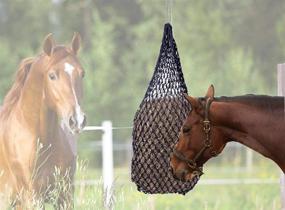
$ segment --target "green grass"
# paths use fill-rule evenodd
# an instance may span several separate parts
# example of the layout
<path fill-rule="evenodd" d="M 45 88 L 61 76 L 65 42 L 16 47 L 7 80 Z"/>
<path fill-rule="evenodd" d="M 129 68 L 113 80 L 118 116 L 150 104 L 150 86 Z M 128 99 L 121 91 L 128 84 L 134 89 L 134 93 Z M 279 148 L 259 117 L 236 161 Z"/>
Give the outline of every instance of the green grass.
<path fill-rule="evenodd" d="M 124 184 L 116 186 L 115 193 L 115 202 L 114 209 L 119 210 L 177 210 L 185 210 L 194 209 L 198 210 L 202 209 L 213 210 L 239 210 L 244 209 L 249 210 L 251 209 L 258 210 L 280 209 L 279 188 L 278 184 L 256 185 L 198 185 L 189 193 L 185 196 L 173 194 L 163 195 L 146 195 L 137 191 L 135 186 L 132 184 Z M 103 209 L 102 198 L 102 185 L 98 184 L 97 186 L 77 188 L 75 197 L 76 205 L 76 209 Z"/>
<path fill-rule="evenodd" d="M 175 194 L 159 195 L 147 195 L 136 190 L 136 186 L 130 181 L 128 167 L 115 168 L 114 199 L 114 209 L 117 210 L 202 210 L 273 210 L 281 208 L 280 193 L 280 187 L 278 183 L 274 184 L 250 184 L 228 185 L 203 185 L 198 183 L 194 189 L 184 196 Z M 231 165 L 216 166 L 211 164 L 205 167 L 205 175 L 200 180 L 230 178 L 254 178 L 279 180 L 280 170 L 274 164 L 269 161 L 264 160 L 255 164 L 255 166 L 249 171 L 242 168 Z M 75 203 L 76 209 L 89 210 L 99 210 L 103 209 L 103 198 L 102 181 L 93 186 L 76 186 Z M 101 179 L 101 171 L 93 169 L 86 169 L 86 171 L 82 170 L 77 173 L 77 180 L 88 179 Z"/>

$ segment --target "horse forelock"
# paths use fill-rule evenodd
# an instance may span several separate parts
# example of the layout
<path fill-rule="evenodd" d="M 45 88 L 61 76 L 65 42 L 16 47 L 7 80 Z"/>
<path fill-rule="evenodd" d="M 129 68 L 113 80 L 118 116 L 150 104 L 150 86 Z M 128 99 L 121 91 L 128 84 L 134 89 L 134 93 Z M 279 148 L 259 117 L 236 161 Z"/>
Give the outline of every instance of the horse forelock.
<path fill-rule="evenodd" d="M 72 52 L 72 50 L 62 45 L 59 45 L 53 48 L 53 52 L 51 57 L 50 60 L 49 65 L 54 65 L 59 62 L 63 59 L 69 56 L 71 56 L 75 57 Z"/>

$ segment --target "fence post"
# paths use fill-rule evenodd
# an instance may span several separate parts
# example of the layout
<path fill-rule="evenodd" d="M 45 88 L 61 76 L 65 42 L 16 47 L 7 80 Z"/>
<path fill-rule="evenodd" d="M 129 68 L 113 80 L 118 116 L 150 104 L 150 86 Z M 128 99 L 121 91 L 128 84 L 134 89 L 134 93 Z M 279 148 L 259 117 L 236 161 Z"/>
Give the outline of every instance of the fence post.
<path fill-rule="evenodd" d="M 285 63 L 281 64 L 278 64 L 277 69 L 277 85 L 278 96 L 285 96 Z M 285 210 L 285 176 L 283 172 L 281 172 L 280 182 L 281 198 L 281 209 L 284 210 Z M 285 106 L 284 108 L 284 113 L 285 111 Z M 285 103 L 285 100 L 284 101 Z"/>
<path fill-rule="evenodd" d="M 113 209 L 113 204 L 112 200 L 113 194 L 113 147 L 112 126 L 112 122 L 110 121 L 104 121 L 102 124 L 103 131 L 102 146 L 102 150 L 103 170 L 103 177 L 104 197 L 104 207 L 109 210 Z"/>
<path fill-rule="evenodd" d="M 251 171 L 252 170 L 253 160 L 253 150 L 249 148 L 246 148 L 246 167 L 247 171 Z"/>

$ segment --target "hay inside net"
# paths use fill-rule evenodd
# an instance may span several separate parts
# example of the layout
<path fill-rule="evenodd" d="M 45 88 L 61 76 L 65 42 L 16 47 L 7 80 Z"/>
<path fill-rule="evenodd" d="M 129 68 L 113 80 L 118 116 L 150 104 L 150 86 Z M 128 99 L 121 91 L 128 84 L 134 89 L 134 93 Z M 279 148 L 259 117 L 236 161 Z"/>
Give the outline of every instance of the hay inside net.
<path fill-rule="evenodd" d="M 184 96 L 184 93 L 187 93 L 187 88 L 184 80 L 178 52 L 175 41 L 173 37 L 171 24 L 165 24 L 163 37 L 160 52 L 154 72 L 143 100 L 140 105 L 134 119 L 133 138 L 133 147 L 132 170 L 131 175 L 132 181 L 136 183 L 138 190 L 147 193 L 177 193 L 184 194 L 191 190 L 200 178 L 196 178 L 188 182 L 184 182 L 174 179 L 170 165 L 170 155 L 174 146 L 178 140 L 178 134 L 183 122 L 191 110 L 191 105 Z"/>

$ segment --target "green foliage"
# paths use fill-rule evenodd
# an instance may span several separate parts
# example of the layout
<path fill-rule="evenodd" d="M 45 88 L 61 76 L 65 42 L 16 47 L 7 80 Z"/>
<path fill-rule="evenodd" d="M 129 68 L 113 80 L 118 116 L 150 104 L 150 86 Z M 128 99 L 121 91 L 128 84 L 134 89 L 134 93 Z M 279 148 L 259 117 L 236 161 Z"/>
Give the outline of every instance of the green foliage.
<path fill-rule="evenodd" d="M 240 48 L 236 49 L 232 49 L 226 56 L 222 66 L 221 70 L 213 74 L 214 84 L 216 84 L 216 88 L 219 95 L 241 95 L 250 93 L 254 94 L 266 93 L 266 85 L 262 76 L 258 72 L 258 71 L 254 65 L 254 61 L 250 52 L 244 52 L 244 50 Z"/>
<path fill-rule="evenodd" d="M 94 37 L 91 41 L 92 46 L 90 50 L 86 52 L 81 55 L 84 66 L 86 70 L 85 93 L 85 106 L 87 110 L 90 114 L 88 116 L 88 123 L 100 123 L 100 121 L 95 119 L 111 119 L 112 113 L 112 105 L 115 104 L 114 100 L 117 96 L 116 91 L 118 87 L 117 85 L 118 79 L 119 69 L 115 68 L 114 59 L 113 60 L 115 46 L 114 39 L 114 28 L 111 24 L 107 22 L 102 20 L 98 13 L 94 13 L 93 17 L 94 21 L 92 29 L 92 37 Z"/>
<path fill-rule="evenodd" d="M 0 76 L 0 102 L 11 85 L 13 76 L 21 59 L 40 54 L 42 41 L 47 33 L 53 32 L 59 43 L 68 43 L 74 31 L 79 31 L 83 38 L 83 49 L 80 54 L 81 61 L 87 73 L 84 82 L 85 90 L 83 106 L 87 113 L 89 124 L 99 124 L 104 120 L 112 120 L 115 126 L 130 126 L 135 112 L 146 90 L 149 81 L 153 73 L 160 46 L 163 29 L 163 25 L 167 19 L 165 2 L 148 0 L 140 1 L 125 0 L 120 2 L 99 0 L 95 1 L 87 0 L 81 1 L 71 0 L 35 1 L 29 0 L 25 1 L 21 0 L 14 1 L 0 0 L 0 63 L 1 67 Z M 276 64 L 282 62 L 281 58 L 285 55 L 284 39 L 285 35 L 283 10 L 285 3 L 279 0 L 270 3 L 270 10 L 265 10 L 269 3 L 265 0 L 260 1 L 258 5 L 252 0 L 246 1 L 222 0 L 210 2 L 206 0 L 180 0 L 173 3 L 173 28 L 179 51 L 186 81 L 191 95 L 202 96 L 211 83 L 215 84 L 217 95 L 235 95 L 248 93 L 269 94 L 275 94 L 276 86 Z M 127 139 L 130 135 L 130 131 L 120 133 L 120 138 Z"/>

